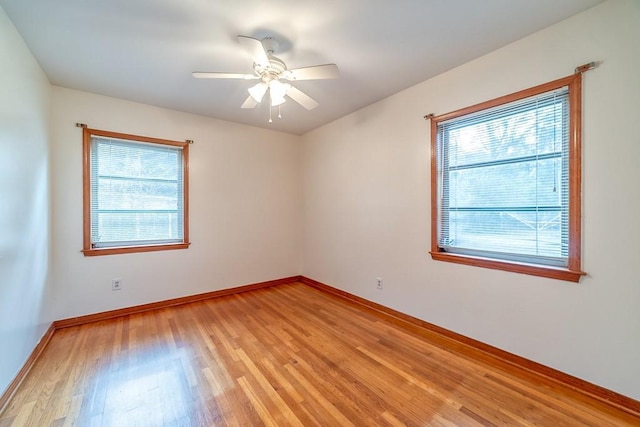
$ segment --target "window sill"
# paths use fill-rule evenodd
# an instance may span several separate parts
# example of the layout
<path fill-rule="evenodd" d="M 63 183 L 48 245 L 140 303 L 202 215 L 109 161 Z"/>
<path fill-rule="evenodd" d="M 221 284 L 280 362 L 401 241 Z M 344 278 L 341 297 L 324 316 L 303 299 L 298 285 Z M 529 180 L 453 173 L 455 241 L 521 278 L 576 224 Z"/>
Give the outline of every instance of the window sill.
<path fill-rule="evenodd" d="M 573 282 L 578 283 L 581 277 L 587 274 L 586 273 L 565 268 L 553 267 L 503 261 L 492 259 L 467 256 L 449 253 L 431 251 L 430 253 L 433 260 L 449 262 L 479 267 L 512 272 Z"/>
<path fill-rule="evenodd" d="M 190 245 L 190 243 L 178 243 L 176 244 L 152 245 L 145 246 L 123 247 L 103 248 L 97 249 L 93 248 L 89 249 L 85 249 L 82 251 L 85 256 L 95 256 L 110 255 L 130 253 L 147 252 L 183 249 L 187 249 Z"/>

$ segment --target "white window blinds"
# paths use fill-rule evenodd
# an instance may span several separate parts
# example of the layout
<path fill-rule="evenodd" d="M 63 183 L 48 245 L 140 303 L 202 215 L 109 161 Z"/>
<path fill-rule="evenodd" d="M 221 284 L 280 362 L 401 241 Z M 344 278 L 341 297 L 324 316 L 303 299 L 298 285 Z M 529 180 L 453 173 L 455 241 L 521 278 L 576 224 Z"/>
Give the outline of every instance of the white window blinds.
<path fill-rule="evenodd" d="M 181 147 L 131 141 L 91 135 L 90 170 L 91 244 L 93 248 L 152 245 L 184 242 L 184 186 L 183 155 Z"/>
<path fill-rule="evenodd" d="M 443 251 L 498 259 L 566 267 L 568 258 L 569 198 L 569 89 L 565 87 L 492 108 L 461 116 L 437 124 L 438 137 L 439 233 L 438 245 Z"/>

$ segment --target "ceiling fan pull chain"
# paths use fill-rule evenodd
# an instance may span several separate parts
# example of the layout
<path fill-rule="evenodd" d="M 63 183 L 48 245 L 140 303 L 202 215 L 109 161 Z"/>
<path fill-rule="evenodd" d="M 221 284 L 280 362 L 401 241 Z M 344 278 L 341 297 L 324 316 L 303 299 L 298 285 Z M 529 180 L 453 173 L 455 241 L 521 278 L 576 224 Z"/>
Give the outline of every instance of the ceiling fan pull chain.
<path fill-rule="evenodd" d="M 282 118 L 281 113 L 281 105 L 278 105 L 278 118 L 280 119 Z"/>
<path fill-rule="evenodd" d="M 273 107 L 269 106 L 269 119 L 268 123 L 272 124 L 270 123 L 272 123 L 272 108 Z"/>

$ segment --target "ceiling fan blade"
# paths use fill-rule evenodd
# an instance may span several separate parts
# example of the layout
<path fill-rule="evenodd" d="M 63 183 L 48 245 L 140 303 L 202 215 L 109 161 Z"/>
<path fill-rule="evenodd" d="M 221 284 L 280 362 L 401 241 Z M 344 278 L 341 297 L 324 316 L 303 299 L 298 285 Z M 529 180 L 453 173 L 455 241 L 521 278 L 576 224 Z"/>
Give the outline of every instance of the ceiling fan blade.
<path fill-rule="evenodd" d="M 258 104 L 258 102 L 251 96 L 249 96 L 244 102 L 241 106 L 242 109 L 250 109 L 255 108 Z"/>
<path fill-rule="evenodd" d="M 295 87 L 291 86 L 287 91 L 286 95 L 301 105 L 308 110 L 311 110 L 317 107 L 319 103 L 309 96 Z"/>
<path fill-rule="evenodd" d="M 193 77 L 198 78 L 221 79 L 243 79 L 247 80 L 258 79 L 258 76 L 251 74 L 230 73 L 216 72 L 201 72 L 197 71 L 192 73 Z"/>
<path fill-rule="evenodd" d="M 336 64 L 326 64 L 320 65 L 293 69 L 285 71 L 283 77 L 289 80 L 302 80 L 325 79 L 334 79 L 339 77 L 339 71 Z"/>
<path fill-rule="evenodd" d="M 264 67 L 269 67 L 269 61 L 268 54 L 260 40 L 251 37 L 239 35 L 237 37 L 239 43 L 245 47 L 250 54 L 254 62 Z"/>

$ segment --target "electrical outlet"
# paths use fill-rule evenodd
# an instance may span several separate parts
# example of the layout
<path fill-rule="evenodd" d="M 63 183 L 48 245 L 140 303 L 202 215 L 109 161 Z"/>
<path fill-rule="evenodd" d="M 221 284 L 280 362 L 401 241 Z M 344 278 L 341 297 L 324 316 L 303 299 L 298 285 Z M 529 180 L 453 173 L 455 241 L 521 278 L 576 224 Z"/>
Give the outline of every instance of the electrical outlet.
<path fill-rule="evenodd" d="M 382 278 L 377 277 L 376 282 L 377 289 L 382 290 L 383 288 L 383 282 Z"/>
<path fill-rule="evenodd" d="M 112 291 L 114 291 L 121 290 L 122 286 L 122 279 L 112 279 Z"/>

